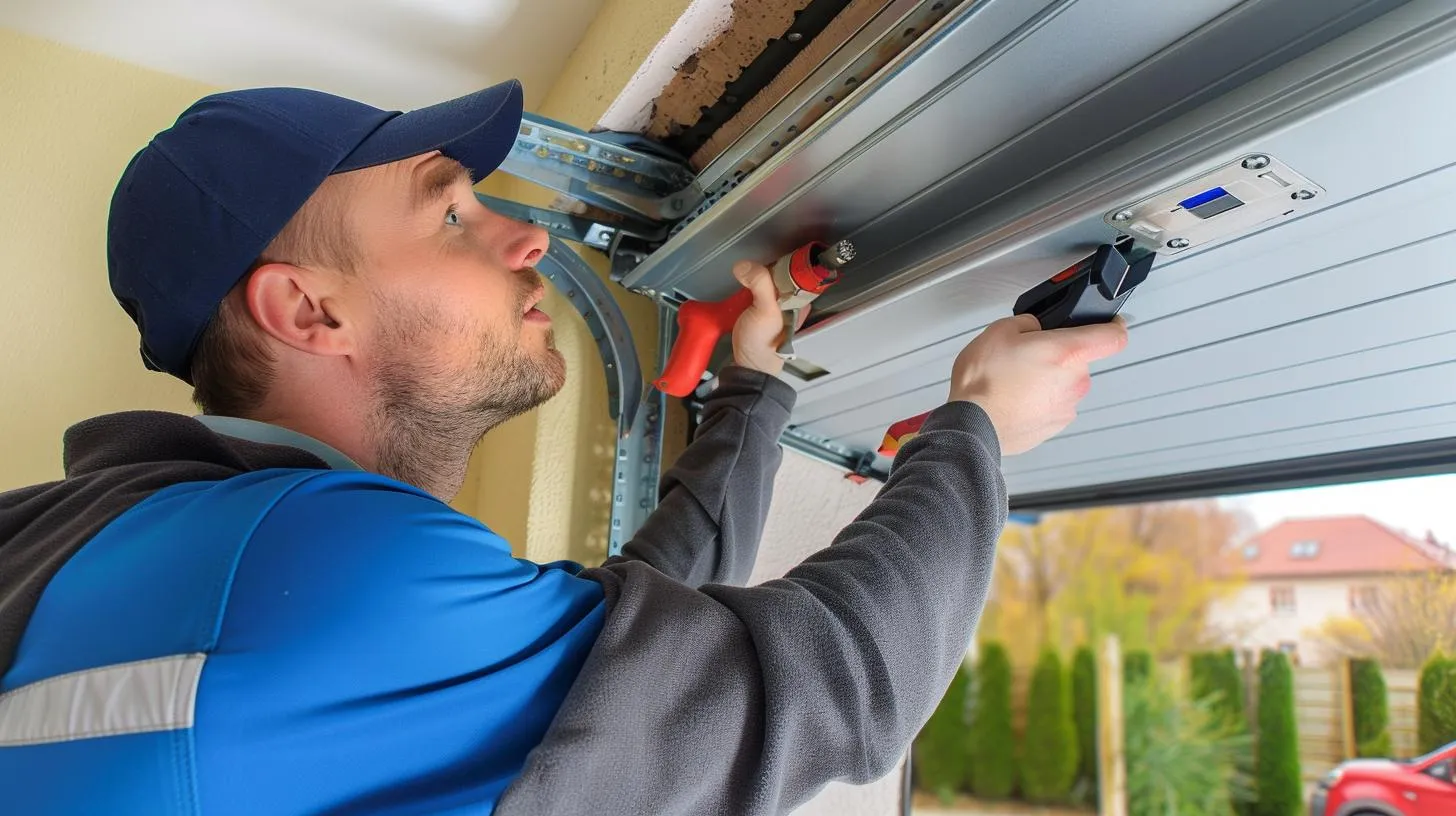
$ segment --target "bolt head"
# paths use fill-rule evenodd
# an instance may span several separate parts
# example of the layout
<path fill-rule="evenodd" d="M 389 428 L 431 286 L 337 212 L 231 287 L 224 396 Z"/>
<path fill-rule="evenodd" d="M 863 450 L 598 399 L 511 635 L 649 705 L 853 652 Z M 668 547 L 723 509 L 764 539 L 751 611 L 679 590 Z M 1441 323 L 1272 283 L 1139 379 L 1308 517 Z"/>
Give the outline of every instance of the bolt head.
<path fill-rule="evenodd" d="M 1132 210 L 1122 210 L 1113 215 L 1112 220 L 1120 222 L 1130 221 L 1134 214 Z"/>
<path fill-rule="evenodd" d="M 1316 197 L 1316 192 L 1308 189 L 1303 189 L 1291 194 L 1291 198 L 1295 200 L 1305 201 L 1310 200 Z"/>
<path fill-rule="evenodd" d="M 1175 238 L 1168 241 L 1166 245 L 1172 249 L 1181 249 L 1189 247 L 1191 243 L 1187 238 Z"/>
<path fill-rule="evenodd" d="M 1250 170 L 1257 170 L 1267 168 L 1271 163 L 1270 157 L 1262 155 L 1254 155 L 1246 158 L 1241 163 L 1243 168 Z"/>

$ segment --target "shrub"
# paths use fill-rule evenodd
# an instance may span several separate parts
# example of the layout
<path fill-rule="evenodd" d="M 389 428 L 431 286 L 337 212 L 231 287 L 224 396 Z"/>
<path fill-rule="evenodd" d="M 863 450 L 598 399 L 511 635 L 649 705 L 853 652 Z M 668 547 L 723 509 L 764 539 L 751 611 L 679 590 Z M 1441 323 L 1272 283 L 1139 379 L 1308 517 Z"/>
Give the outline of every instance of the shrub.
<path fill-rule="evenodd" d="M 1355 659 L 1350 662 L 1352 704 L 1356 745 L 1356 755 L 1360 757 L 1388 757 L 1392 754 L 1391 737 L 1387 730 L 1388 722 L 1387 690 L 1380 667 L 1373 659 Z"/>
<path fill-rule="evenodd" d="M 1242 731 L 1247 730 L 1243 689 L 1243 679 L 1238 668 L 1234 652 L 1228 649 L 1219 651 L 1194 653 L 1189 660 L 1189 691 L 1192 699 L 1206 699 L 1209 703 L 1211 712 L 1226 719 L 1233 728 Z"/>
<path fill-rule="evenodd" d="M 1022 788 L 1027 800 L 1034 802 L 1066 801 L 1076 776 L 1078 765 L 1078 738 L 1072 714 L 1070 689 L 1060 660 L 1055 651 L 1048 649 L 1043 652 L 1034 670 L 1028 699 L 1027 720 L 1021 771 Z"/>
<path fill-rule="evenodd" d="M 1153 661 L 1151 653 L 1146 650 L 1130 650 L 1125 653 L 1123 665 L 1124 684 L 1129 685 L 1145 681 L 1151 677 Z"/>
<path fill-rule="evenodd" d="M 1087 801 L 1096 801 L 1098 787 L 1096 706 L 1097 702 L 1095 657 L 1090 647 L 1084 646 L 1076 650 L 1072 664 L 1071 676 L 1073 707 L 1073 717 L 1077 734 L 1078 756 L 1078 769 L 1076 786 L 1077 798 Z"/>
<path fill-rule="evenodd" d="M 1418 747 L 1420 753 L 1427 753 L 1456 739 L 1456 661 L 1438 652 L 1431 656 L 1421 670 L 1418 705 Z"/>
<path fill-rule="evenodd" d="M 1192 699 L 1203 701 L 1210 714 L 1225 724 L 1231 734 L 1247 734 L 1249 730 L 1245 707 L 1244 679 L 1232 649 L 1198 653 L 1190 656 L 1189 675 L 1189 691 Z M 1243 778 L 1252 779 L 1254 768 L 1253 745 L 1252 739 L 1244 742 L 1234 761 L 1236 770 Z M 1251 796 L 1234 802 L 1234 811 L 1242 816 L 1248 816 L 1252 811 Z"/>
<path fill-rule="evenodd" d="M 1012 671 L 1007 651 L 998 643 L 984 644 L 976 669 L 974 686 L 976 698 L 972 719 L 970 755 L 971 789 L 976 796 L 986 798 L 1004 798 L 1010 796 L 1015 784 L 1016 777 L 1011 710 Z"/>
<path fill-rule="evenodd" d="M 1128 816 L 1229 816 L 1236 804 L 1245 803 L 1252 797 L 1251 779 L 1240 767 L 1239 758 L 1248 754 L 1251 736 L 1233 730 L 1211 697 L 1182 702 L 1162 682 L 1154 681 L 1134 684 L 1125 691 L 1124 702 Z"/>
<path fill-rule="evenodd" d="M 956 674 L 942 699 L 914 742 L 912 766 L 918 787 L 939 797 L 945 804 L 953 802 L 955 792 L 968 784 L 968 725 L 966 721 L 966 695 L 971 679 L 970 674 L 963 666 Z"/>
<path fill-rule="evenodd" d="M 1255 780 L 1256 802 L 1254 813 L 1258 816 L 1295 816 L 1302 808 L 1302 792 L 1293 689 L 1293 672 L 1286 654 L 1273 650 L 1266 650 L 1261 657 L 1259 668 L 1258 729 L 1255 763 Z"/>

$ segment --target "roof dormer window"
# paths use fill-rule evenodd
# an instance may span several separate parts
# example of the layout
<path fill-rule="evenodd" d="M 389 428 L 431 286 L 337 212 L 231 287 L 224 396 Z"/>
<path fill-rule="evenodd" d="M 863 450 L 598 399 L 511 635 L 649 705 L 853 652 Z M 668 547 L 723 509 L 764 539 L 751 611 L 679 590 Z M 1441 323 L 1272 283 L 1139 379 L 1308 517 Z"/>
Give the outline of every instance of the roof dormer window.
<path fill-rule="evenodd" d="M 1319 541 L 1313 540 L 1302 540 L 1294 543 L 1290 546 L 1289 553 L 1289 557 L 1293 559 L 1311 559 L 1317 557 L 1320 547 Z"/>

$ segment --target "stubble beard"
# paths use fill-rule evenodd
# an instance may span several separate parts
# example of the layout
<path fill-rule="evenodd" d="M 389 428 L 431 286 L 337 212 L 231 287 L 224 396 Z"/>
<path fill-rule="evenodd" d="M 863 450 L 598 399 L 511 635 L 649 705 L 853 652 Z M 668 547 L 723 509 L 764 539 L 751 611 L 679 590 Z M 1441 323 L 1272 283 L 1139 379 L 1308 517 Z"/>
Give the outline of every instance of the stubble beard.
<path fill-rule="evenodd" d="M 382 355 L 374 380 L 376 397 L 371 424 L 376 453 L 376 468 L 380 473 L 421 488 L 442 499 L 451 500 L 462 486 L 470 455 L 483 436 L 493 428 L 542 404 L 560 390 L 565 380 L 564 357 L 555 349 L 554 334 L 548 328 L 544 351 L 534 352 L 521 346 L 522 326 L 520 319 L 504 331 L 489 331 L 485 327 L 456 325 L 450 331 L 469 331 L 481 337 L 478 356 L 464 367 L 444 361 L 419 359 L 420 339 L 442 329 L 433 318 L 418 311 L 399 313 L 381 338 Z"/>

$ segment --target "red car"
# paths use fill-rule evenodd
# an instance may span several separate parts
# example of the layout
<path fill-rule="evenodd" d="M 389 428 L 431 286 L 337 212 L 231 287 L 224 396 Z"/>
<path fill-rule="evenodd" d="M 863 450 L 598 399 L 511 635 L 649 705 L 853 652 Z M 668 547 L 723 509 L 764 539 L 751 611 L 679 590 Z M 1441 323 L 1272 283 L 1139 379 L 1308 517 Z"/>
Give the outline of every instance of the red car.
<path fill-rule="evenodd" d="M 1371 759 L 1350 760 L 1335 767 L 1316 786 L 1310 805 L 1310 816 L 1448 816 L 1456 813 L 1456 741 L 1427 755 L 1409 760 Z"/>

